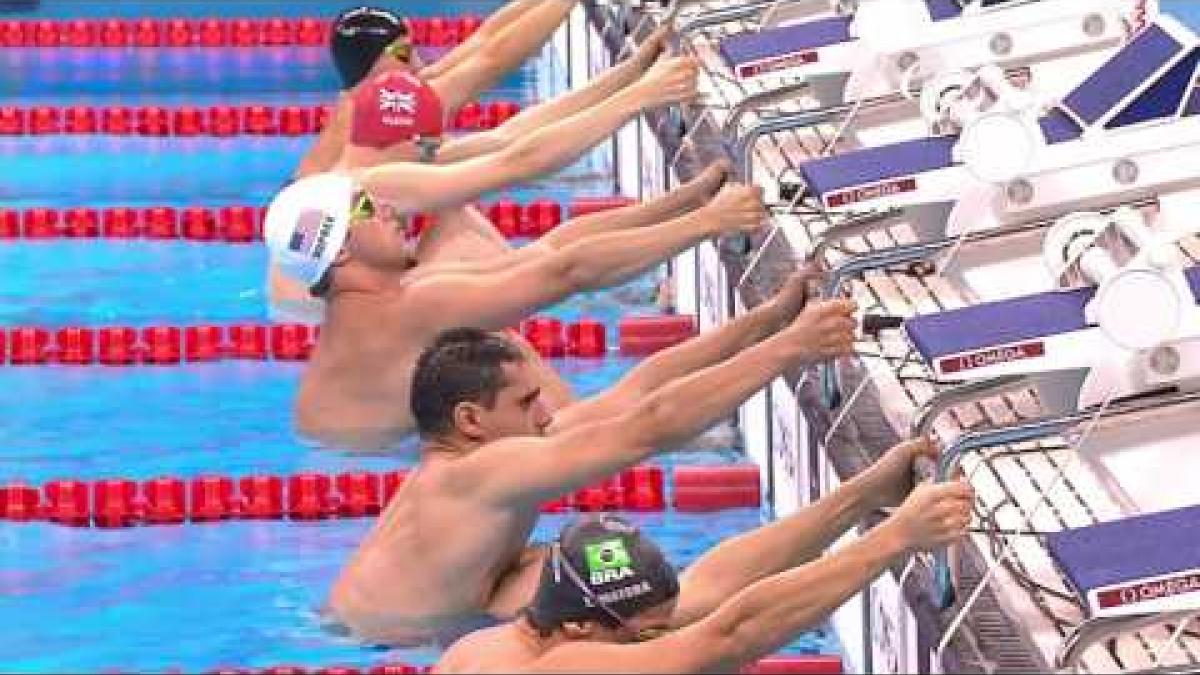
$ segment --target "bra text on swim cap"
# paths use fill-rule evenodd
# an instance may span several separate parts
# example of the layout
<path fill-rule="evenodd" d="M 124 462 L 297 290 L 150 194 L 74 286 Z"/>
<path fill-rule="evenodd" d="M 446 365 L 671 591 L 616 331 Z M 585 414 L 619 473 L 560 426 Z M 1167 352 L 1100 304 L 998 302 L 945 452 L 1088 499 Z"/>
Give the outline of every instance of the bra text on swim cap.
<path fill-rule="evenodd" d="M 622 539 L 614 538 L 594 544 L 585 545 L 585 557 L 592 585 L 597 586 L 615 582 L 633 576 L 635 571 L 631 568 L 632 560 Z"/>

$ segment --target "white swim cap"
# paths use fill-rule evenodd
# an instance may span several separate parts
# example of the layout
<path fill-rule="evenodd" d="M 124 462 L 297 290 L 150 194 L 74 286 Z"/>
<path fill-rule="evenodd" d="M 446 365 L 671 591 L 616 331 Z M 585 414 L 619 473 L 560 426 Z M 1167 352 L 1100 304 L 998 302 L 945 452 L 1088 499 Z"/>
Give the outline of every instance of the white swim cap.
<path fill-rule="evenodd" d="M 321 280 L 341 250 L 348 233 L 353 197 L 357 189 L 354 182 L 349 176 L 333 173 L 324 173 L 298 180 L 278 193 L 269 207 L 265 222 L 264 237 L 273 261 L 283 274 L 311 287 Z"/>

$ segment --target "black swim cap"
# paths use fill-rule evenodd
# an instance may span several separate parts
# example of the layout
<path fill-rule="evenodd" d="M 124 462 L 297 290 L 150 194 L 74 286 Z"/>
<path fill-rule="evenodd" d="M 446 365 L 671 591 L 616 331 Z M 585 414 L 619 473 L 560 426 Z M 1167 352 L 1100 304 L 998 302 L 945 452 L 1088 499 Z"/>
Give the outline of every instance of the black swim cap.
<path fill-rule="evenodd" d="M 364 6 L 345 11 L 334 22 L 330 42 L 332 59 L 342 81 L 343 89 L 350 89 L 363 80 L 374 66 L 386 47 L 398 38 L 408 34 L 408 28 L 402 19 L 391 11 L 381 8 Z"/>
<path fill-rule="evenodd" d="M 609 628 L 616 628 L 642 612 L 675 598 L 680 590 L 675 570 L 655 544 L 641 535 L 637 528 L 621 518 L 606 515 L 581 519 L 565 527 L 546 558 L 537 592 L 525 615 L 540 632 L 547 633 L 567 622 L 596 622 Z"/>

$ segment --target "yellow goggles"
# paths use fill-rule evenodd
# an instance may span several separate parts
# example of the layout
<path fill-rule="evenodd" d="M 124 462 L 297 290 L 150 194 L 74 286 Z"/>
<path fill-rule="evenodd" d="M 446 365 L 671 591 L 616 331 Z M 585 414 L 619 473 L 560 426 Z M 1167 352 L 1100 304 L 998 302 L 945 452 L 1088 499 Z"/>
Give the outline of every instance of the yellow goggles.
<path fill-rule="evenodd" d="M 407 37 L 400 37 L 387 45 L 384 50 L 384 53 L 391 57 L 406 63 L 411 62 L 413 51 L 413 46 Z"/>
<path fill-rule="evenodd" d="M 350 213 L 350 218 L 351 222 L 370 218 L 375 215 L 375 206 L 369 194 L 364 191 L 358 198 Z"/>

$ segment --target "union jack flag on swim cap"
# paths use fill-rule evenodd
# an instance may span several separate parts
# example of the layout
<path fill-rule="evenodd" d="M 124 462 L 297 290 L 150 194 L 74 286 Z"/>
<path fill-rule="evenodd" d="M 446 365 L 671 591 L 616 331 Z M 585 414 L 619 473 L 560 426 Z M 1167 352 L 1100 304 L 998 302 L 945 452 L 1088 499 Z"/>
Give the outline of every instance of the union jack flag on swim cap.
<path fill-rule="evenodd" d="M 444 108 L 436 92 L 424 81 L 408 71 L 395 71 L 382 74 L 364 82 L 355 90 L 351 138 L 351 144 L 381 149 L 422 138 L 437 138 L 444 132 Z"/>

